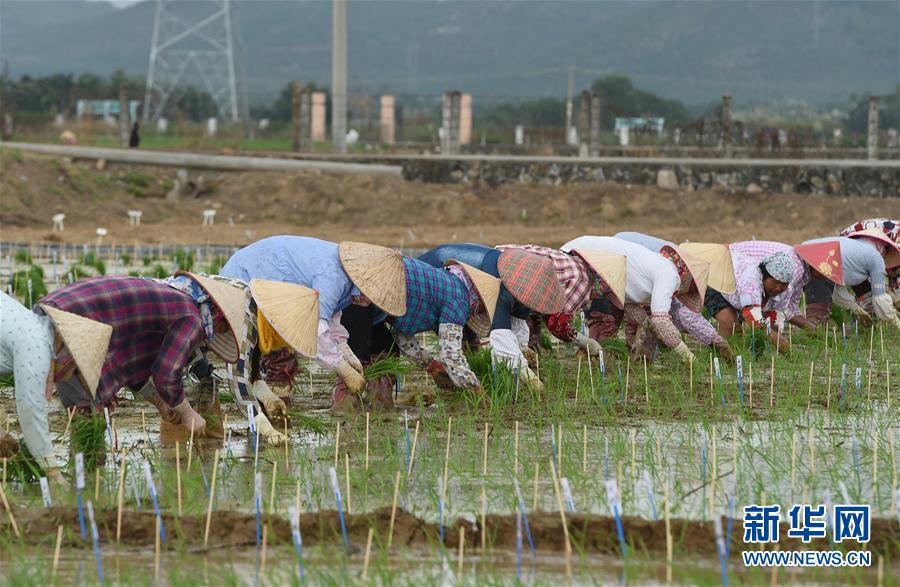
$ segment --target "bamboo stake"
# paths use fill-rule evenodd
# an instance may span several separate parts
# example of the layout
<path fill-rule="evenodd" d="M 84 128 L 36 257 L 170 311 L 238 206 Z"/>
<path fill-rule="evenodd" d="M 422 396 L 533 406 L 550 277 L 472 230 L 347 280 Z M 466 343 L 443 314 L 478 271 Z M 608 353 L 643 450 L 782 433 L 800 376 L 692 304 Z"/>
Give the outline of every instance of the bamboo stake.
<path fill-rule="evenodd" d="M 582 453 L 583 461 L 583 474 L 587 474 L 587 427 L 585 423 L 583 426 L 583 455 Z"/>
<path fill-rule="evenodd" d="M 808 396 L 807 410 L 811 409 L 811 404 L 812 382 L 814 366 L 814 361 L 810 361 L 809 379 Z"/>
<path fill-rule="evenodd" d="M 563 531 L 565 547 L 566 569 L 567 579 L 571 582 L 572 575 L 571 560 L 571 547 L 568 528 L 559 483 L 556 473 L 551 465 L 551 475 L 553 480 L 556 499 L 561 519 Z"/>
<path fill-rule="evenodd" d="M 411 473 L 416 453 L 417 440 L 419 433 L 420 422 L 421 421 L 417 420 L 414 432 L 414 436 L 412 445 L 411 450 L 410 460 L 407 472 L 407 484 Z"/>
<path fill-rule="evenodd" d="M 482 476 L 486 478 L 487 472 L 488 448 L 489 425 L 486 422 L 484 431 L 483 454 L 483 459 Z"/>
<path fill-rule="evenodd" d="M 177 513 L 179 518 L 183 515 L 182 502 L 182 485 L 180 465 L 181 461 L 180 456 L 180 443 L 176 441 L 176 474 L 177 496 Z"/>
<path fill-rule="evenodd" d="M 213 469 L 210 486 L 210 494 L 208 502 L 207 514 L 206 519 L 204 535 L 204 546 L 208 545 L 209 534 L 210 530 L 212 509 L 215 497 L 217 470 L 218 470 L 219 454 L 219 450 L 216 448 L 214 455 L 214 460 Z"/>
<path fill-rule="evenodd" d="M 350 479 L 349 453 L 345 451 L 345 476 L 346 498 L 346 507 L 348 515 L 352 514 L 351 503 L 351 497 L 350 490 L 351 492 Z"/>
<path fill-rule="evenodd" d="M 275 513 L 275 499 L 278 468 L 277 459 L 273 464 L 271 485 L 270 490 L 270 495 L 269 506 L 267 511 L 270 516 Z"/>
<path fill-rule="evenodd" d="M 387 549 L 390 550 L 392 544 L 393 532 L 396 514 L 398 499 L 400 480 L 400 471 L 397 471 L 395 475 L 395 480 L 391 512 L 387 545 Z"/>
<path fill-rule="evenodd" d="M 647 372 L 647 360 L 646 356 L 643 356 L 644 385 L 645 389 L 645 399 L 648 409 L 650 404 L 649 395 L 648 370 Z"/>
<path fill-rule="evenodd" d="M 537 511 L 538 509 L 538 496 L 539 474 L 539 461 L 536 461 L 534 469 L 533 492 L 533 505 L 532 510 Z"/>
<path fill-rule="evenodd" d="M 830 408 L 830 401 L 832 382 L 832 360 L 830 357 L 828 362 L 828 366 L 827 379 L 828 377 L 827 386 L 826 405 L 826 409 Z"/>
<path fill-rule="evenodd" d="M 121 530 L 122 524 L 125 478 L 127 465 L 127 461 L 123 460 L 120 469 L 117 500 L 117 517 L 116 540 L 117 545 L 120 541 Z M 180 493 L 179 494 L 179 516 L 180 514 L 181 506 Z"/>
<path fill-rule="evenodd" d="M 711 476 L 709 498 L 709 516 L 711 519 L 714 515 L 714 511 L 717 474 L 717 438 L 716 427 L 713 423 L 711 427 Z"/>
<path fill-rule="evenodd" d="M 713 361 L 713 357 L 710 353 L 709 370 L 709 384 L 710 398 L 713 403 L 714 401 L 714 378 Z"/>
<path fill-rule="evenodd" d="M 871 327 L 870 332 L 869 350 L 868 355 L 868 362 L 871 363 L 872 361 L 873 355 L 873 351 L 874 333 L 875 329 Z"/>
<path fill-rule="evenodd" d="M 626 360 L 626 369 L 625 386 L 624 401 L 624 405 L 627 406 L 629 389 L 630 377 L 630 364 L 631 364 L 630 360 Z"/>
<path fill-rule="evenodd" d="M 53 584 L 54 582 L 58 567 L 61 545 L 63 533 L 63 525 L 59 525 L 57 530 L 57 534 L 54 552 L 51 575 L 50 583 Z"/>
<path fill-rule="evenodd" d="M 365 433 L 365 471 L 368 472 L 369 468 L 369 446 L 370 424 L 370 414 L 367 410 L 366 414 Z"/>
<path fill-rule="evenodd" d="M 99 505 L 100 485 L 100 466 L 95 469 L 95 486 L 94 488 L 95 492 L 94 499 L 94 503 Z"/>
<path fill-rule="evenodd" d="M 576 375 L 576 382 L 575 397 L 574 402 L 577 407 L 579 394 L 580 382 L 580 373 L 582 358 L 579 353 L 578 359 Z"/>
<path fill-rule="evenodd" d="M 289 454 L 290 440 L 288 434 L 288 424 L 286 416 L 283 421 L 284 429 L 285 440 L 284 445 L 285 469 L 284 469 L 287 474 L 290 470 L 289 458 Z"/>
<path fill-rule="evenodd" d="M 367 581 L 368 575 L 368 570 L 370 558 L 372 541 L 373 537 L 373 528 L 370 526 L 368 530 L 367 540 L 363 566 L 362 579 Z"/>
<path fill-rule="evenodd" d="M 694 388 L 693 371 L 693 356 L 689 361 L 689 388 L 692 395 L 693 395 Z"/>
<path fill-rule="evenodd" d="M 20 532 L 17 524 L 12 510 L 10 506 L 4 489 L 2 485 L 0 485 L 0 499 L 2 499 L 3 505 L 7 512 L 7 514 L 15 534 L 16 538 L 21 538 Z"/>
<path fill-rule="evenodd" d="M 734 445 L 733 450 L 733 461 L 732 466 L 734 479 L 735 491 L 737 491 L 738 483 L 738 453 L 739 449 L 738 426 L 736 420 L 732 424 L 732 432 Z"/>
<path fill-rule="evenodd" d="M 462 576 L 464 565 L 465 536 L 465 527 L 460 524 L 459 531 L 458 560 L 457 575 L 460 581 L 462 581 Z"/>
<path fill-rule="evenodd" d="M 452 422 L 452 416 L 448 416 L 447 436 L 446 443 L 445 456 L 443 474 L 443 482 L 442 489 L 444 502 L 446 503 L 446 499 L 449 474 L 449 459 L 451 438 Z"/>
<path fill-rule="evenodd" d="M 749 393 L 749 407 L 752 411 L 753 403 L 753 363 L 752 360 L 749 364 L 748 371 Z"/>
<path fill-rule="evenodd" d="M 558 475 L 562 476 L 561 468 L 561 464 L 563 450 L 562 441 L 562 426 L 561 424 L 557 426 L 557 451 L 556 470 Z"/>
<path fill-rule="evenodd" d="M 262 533 L 262 541 L 260 559 L 260 574 L 264 576 L 265 572 L 265 568 L 267 559 L 267 542 L 268 526 L 268 522 L 263 524 Z"/>
<path fill-rule="evenodd" d="M 298 513 L 298 516 L 301 510 L 300 487 L 300 481 L 298 478 L 295 483 L 295 507 Z"/>
<path fill-rule="evenodd" d="M 481 503 L 482 507 L 481 514 L 481 546 L 482 552 L 486 551 L 486 538 L 487 534 L 486 517 L 487 504 L 486 489 L 485 485 L 482 483 L 481 494 Z"/>
<path fill-rule="evenodd" d="M 672 582 L 673 548 L 673 539 L 671 531 L 669 508 L 669 494 L 668 481 L 666 478 L 663 483 L 664 489 L 664 514 L 666 537 L 666 581 L 669 586 Z"/>
<path fill-rule="evenodd" d="M 635 475 L 636 463 L 636 429 L 632 428 L 629 432 L 630 432 L 631 449 L 631 460 L 630 475 L 633 480 Z"/>
<path fill-rule="evenodd" d="M 879 331 L 880 343 L 882 359 L 886 358 L 885 357 L 884 341 L 883 332 L 883 325 L 879 323 Z"/>
<path fill-rule="evenodd" d="M 154 577 L 155 583 L 159 583 L 160 563 L 161 554 L 160 549 L 160 517 L 156 515 L 155 522 L 154 558 Z"/>
<path fill-rule="evenodd" d="M 590 359 L 589 352 L 588 350 L 588 355 L 587 360 L 589 375 L 591 395 L 592 401 L 595 396 L 594 383 L 592 371 L 592 362 Z"/>

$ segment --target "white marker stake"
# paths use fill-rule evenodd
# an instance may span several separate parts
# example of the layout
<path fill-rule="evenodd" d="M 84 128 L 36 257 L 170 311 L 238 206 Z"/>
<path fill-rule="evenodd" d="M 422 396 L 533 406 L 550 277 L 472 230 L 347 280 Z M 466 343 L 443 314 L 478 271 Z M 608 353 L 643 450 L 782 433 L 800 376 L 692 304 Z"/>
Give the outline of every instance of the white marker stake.
<path fill-rule="evenodd" d="M 560 478 L 560 483 L 561 487 L 568 511 L 571 513 L 575 513 L 575 505 L 570 485 L 568 479 L 564 477 Z"/>
<path fill-rule="evenodd" d="M 84 464 L 84 456 L 82 452 L 75 455 L 76 471 L 76 481 L 77 503 L 79 518 L 80 529 L 83 540 L 87 538 L 87 529 L 85 524 L 83 499 L 82 495 L 85 487 Z"/>
<path fill-rule="evenodd" d="M 643 474 L 643 479 L 648 495 L 648 499 L 650 503 L 654 520 L 658 520 L 657 504 L 653 488 L 652 480 L 648 470 L 644 469 Z"/>
<path fill-rule="evenodd" d="M 719 361 L 718 357 L 714 357 L 713 360 L 715 375 L 715 376 L 717 380 L 721 380 L 721 375 Z M 739 355 L 736 360 L 740 361 L 741 357 Z"/>
<path fill-rule="evenodd" d="M 299 519 L 299 510 L 294 506 L 289 506 L 288 510 L 290 519 L 292 534 L 298 566 L 300 581 L 303 582 L 305 574 L 302 558 L 302 536 L 300 532 Z"/>
<path fill-rule="evenodd" d="M 159 530 L 159 535 L 161 542 L 166 543 L 166 535 L 159 505 L 157 493 L 149 462 L 144 461 L 143 466 L 143 471 L 149 490 L 158 522 Z"/>
<path fill-rule="evenodd" d="M 41 477 L 39 481 L 43 500 L 44 506 L 48 508 L 52 506 L 52 501 L 49 489 L 49 485 L 48 481 L 46 477 Z"/>
<path fill-rule="evenodd" d="M 618 536 L 620 543 L 621 551 L 624 559 L 628 554 L 621 518 L 621 504 L 618 487 L 615 478 L 605 482 L 607 497 L 612 512 L 614 516 Z"/>

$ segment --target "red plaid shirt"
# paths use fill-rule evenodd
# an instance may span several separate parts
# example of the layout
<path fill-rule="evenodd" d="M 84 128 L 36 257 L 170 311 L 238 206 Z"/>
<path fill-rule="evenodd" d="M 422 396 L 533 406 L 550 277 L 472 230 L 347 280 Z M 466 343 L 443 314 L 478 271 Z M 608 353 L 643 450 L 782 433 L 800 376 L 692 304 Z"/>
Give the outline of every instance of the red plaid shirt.
<path fill-rule="evenodd" d="M 182 370 L 187 365 L 194 350 L 206 340 L 199 311 L 191 297 L 169 286 L 147 279 L 128 277 L 98 277 L 83 280 L 59 289 L 43 298 L 40 302 L 112 326 L 113 332 L 97 392 L 97 401 L 103 404 L 112 404 L 119 389 L 126 386 L 135 391 L 142 387 L 151 377 L 159 393 L 169 406 L 175 406 L 183 401 Z"/>
<path fill-rule="evenodd" d="M 548 258 L 552 261 L 559 282 L 562 286 L 565 294 L 565 303 L 561 313 L 545 317 L 545 322 L 554 335 L 565 341 L 572 340 L 576 334 L 571 326 L 573 315 L 589 304 L 594 283 L 596 278 L 595 274 L 581 258 L 574 255 L 570 255 L 559 250 L 535 245 L 517 245 L 509 244 L 497 246 L 497 249 L 519 248 L 540 256 Z"/>

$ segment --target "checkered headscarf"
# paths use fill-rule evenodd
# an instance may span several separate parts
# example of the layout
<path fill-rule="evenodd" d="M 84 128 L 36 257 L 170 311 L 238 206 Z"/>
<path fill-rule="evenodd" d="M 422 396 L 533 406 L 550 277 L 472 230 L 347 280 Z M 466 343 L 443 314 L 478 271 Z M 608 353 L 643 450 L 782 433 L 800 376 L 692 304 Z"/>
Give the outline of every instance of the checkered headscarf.
<path fill-rule="evenodd" d="M 795 262 L 790 256 L 783 252 L 776 252 L 764 258 L 761 264 L 772 277 L 782 283 L 790 283 L 795 269 Z"/>

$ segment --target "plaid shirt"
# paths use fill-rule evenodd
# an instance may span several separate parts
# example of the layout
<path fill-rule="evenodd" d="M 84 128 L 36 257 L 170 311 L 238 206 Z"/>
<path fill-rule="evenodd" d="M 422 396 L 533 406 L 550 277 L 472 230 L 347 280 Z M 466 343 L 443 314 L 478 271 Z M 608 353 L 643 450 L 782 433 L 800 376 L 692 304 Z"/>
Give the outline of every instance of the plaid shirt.
<path fill-rule="evenodd" d="M 800 300 L 804 287 L 809 280 L 809 273 L 806 265 L 799 257 L 791 246 L 776 242 L 755 240 L 735 243 L 728 245 L 732 256 L 737 287 L 735 294 L 723 294 L 724 298 L 734 307 L 739 309 L 751 306 L 761 306 L 764 295 L 762 276 L 759 266 L 766 257 L 777 252 L 784 252 L 794 260 L 794 271 L 787 289 L 767 302 L 765 310 L 782 310 L 785 314 L 785 320 L 801 314 Z"/>
<path fill-rule="evenodd" d="M 565 293 L 565 304 L 561 313 L 571 315 L 590 304 L 592 288 L 595 280 L 595 274 L 582 259 L 574 255 L 570 255 L 559 250 L 535 245 L 517 245 L 509 244 L 496 247 L 498 249 L 518 248 L 550 259 L 556 271 L 558 280 L 562 286 Z"/>
<path fill-rule="evenodd" d="M 405 266 L 407 311 L 403 316 L 387 318 L 398 332 L 408 336 L 427 331 L 437 331 L 440 323 L 464 325 L 470 316 L 469 293 L 463 282 L 446 270 L 436 268 L 421 261 L 404 257 L 403 261 Z"/>
<path fill-rule="evenodd" d="M 137 391 L 152 377 L 156 389 L 169 406 L 176 406 L 185 399 L 182 383 L 182 370 L 188 363 L 194 350 L 206 341 L 199 311 L 191 297 L 173 288 L 151 280 L 129 277 L 98 277 L 83 280 L 57 290 L 44 298 L 39 302 L 113 326 L 113 332 L 97 392 L 99 403 L 110 404 L 123 385 Z"/>

